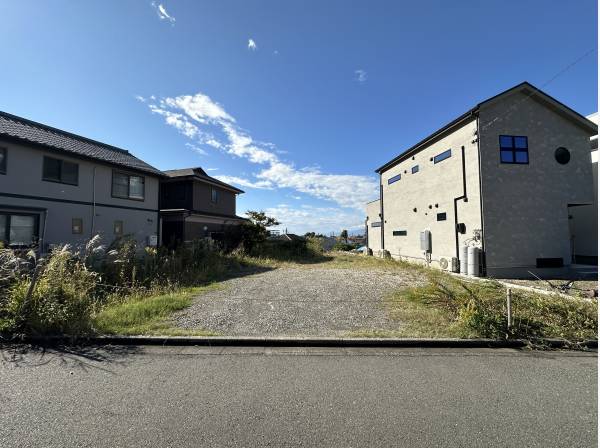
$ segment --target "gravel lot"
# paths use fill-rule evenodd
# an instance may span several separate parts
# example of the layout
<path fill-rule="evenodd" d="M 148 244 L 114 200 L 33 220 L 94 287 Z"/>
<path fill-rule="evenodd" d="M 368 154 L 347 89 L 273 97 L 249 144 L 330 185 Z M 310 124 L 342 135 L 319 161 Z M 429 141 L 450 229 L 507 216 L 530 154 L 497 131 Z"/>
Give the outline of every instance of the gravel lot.
<path fill-rule="evenodd" d="M 174 316 L 174 325 L 184 328 L 197 328 L 213 331 L 223 335 L 242 336 L 341 336 L 350 331 L 367 329 L 372 330 L 398 330 L 403 323 L 388 318 L 382 301 L 383 297 L 395 289 L 415 285 L 419 280 L 416 274 L 362 269 L 337 269 L 318 267 L 280 268 L 223 282 L 224 289 L 209 292 L 198 297 L 190 307 Z"/>

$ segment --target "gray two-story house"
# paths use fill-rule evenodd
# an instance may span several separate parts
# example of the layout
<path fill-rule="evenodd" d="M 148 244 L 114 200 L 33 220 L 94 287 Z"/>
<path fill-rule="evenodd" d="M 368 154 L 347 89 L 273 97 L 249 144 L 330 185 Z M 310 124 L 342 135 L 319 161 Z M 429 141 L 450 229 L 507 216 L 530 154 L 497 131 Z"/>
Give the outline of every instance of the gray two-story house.
<path fill-rule="evenodd" d="M 0 245 L 15 247 L 35 246 L 44 252 L 54 245 L 69 243 L 78 247 L 98 233 L 107 245 L 121 236 L 131 236 L 144 245 L 158 244 L 159 220 L 158 200 L 160 179 L 165 176 L 162 172 L 137 158 L 125 150 L 0 111 Z"/>
<path fill-rule="evenodd" d="M 164 171 L 168 177 L 161 182 L 161 192 L 160 203 L 162 227 L 162 243 L 168 245 L 205 238 L 210 238 L 214 240 L 222 240 L 228 226 L 240 225 L 246 219 L 236 215 L 236 199 L 237 195 L 245 192 L 233 186 L 207 175 L 203 168 L 192 168 Z"/>

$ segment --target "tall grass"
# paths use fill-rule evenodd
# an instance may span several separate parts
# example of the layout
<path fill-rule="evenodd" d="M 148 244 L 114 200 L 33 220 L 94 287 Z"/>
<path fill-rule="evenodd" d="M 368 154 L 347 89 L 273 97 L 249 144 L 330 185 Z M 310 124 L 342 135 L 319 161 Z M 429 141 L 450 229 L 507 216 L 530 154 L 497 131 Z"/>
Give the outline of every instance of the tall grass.
<path fill-rule="evenodd" d="M 253 252 L 249 255 L 241 247 L 227 254 L 209 240 L 201 240 L 172 249 L 139 247 L 135 240 L 123 238 L 105 247 L 99 237 L 94 237 L 83 247 L 73 248 L 66 246 L 56 249 L 38 260 L 33 253 L 23 254 L 7 249 L 0 249 L 0 334 L 76 334 L 109 329 L 107 322 L 120 314 L 133 328 L 155 328 L 167 312 L 189 305 L 190 296 L 185 288 L 203 286 L 248 267 L 265 267 L 281 261 L 300 261 L 315 262 L 323 253 L 314 245 L 309 245 L 304 241 L 264 241 L 253 246 Z M 126 320 L 136 313 L 138 318 Z"/>
<path fill-rule="evenodd" d="M 12 335 L 21 334 L 80 334 L 94 331 L 94 316 L 99 314 L 107 305 L 130 300 L 134 302 L 152 296 L 170 293 L 181 288 L 207 284 L 247 265 L 249 261 L 232 254 L 225 254 L 208 242 L 200 241 L 173 250 L 138 247 L 133 240 L 123 239 L 107 247 L 103 247 L 99 238 L 93 238 L 84 247 L 74 248 L 66 246 L 56 249 L 38 260 L 33 253 L 23 254 L 7 249 L 0 249 L 0 333 Z"/>
<path fill-rule="evenodd" d="M 496 281 L 468 282 L 443 273 L 428 272 L 429 282 L 425 285 L 400 291 L 389 298 L 388 303 L 392 315 L 409 323 L 413 330 L 422 335 L 497 338 L 520 338 L 534 340 L 538 338 L 562 338 L 572 341 L 597 338 L 598 312 L 597 302 L 582 299 L 543 295 L 517 290 L 513 291 L 511 306 L 512 310 L 512 324 L 509 330 L 506 306 L 506 288 Z"/>

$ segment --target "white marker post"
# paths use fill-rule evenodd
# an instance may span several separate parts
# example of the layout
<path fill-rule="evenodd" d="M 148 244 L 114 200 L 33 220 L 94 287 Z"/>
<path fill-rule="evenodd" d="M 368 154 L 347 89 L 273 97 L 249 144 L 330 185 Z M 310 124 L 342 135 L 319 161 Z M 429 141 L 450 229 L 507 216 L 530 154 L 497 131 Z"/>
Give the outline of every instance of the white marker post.
<path fill-rule="evenodd" d="M 511 310 L 511 306 L 512 292 L 511 288 L 507 288 L 506 304 L 507 306 L 507 328 L 509 332 L 510 330 L 512 325 Z"/>

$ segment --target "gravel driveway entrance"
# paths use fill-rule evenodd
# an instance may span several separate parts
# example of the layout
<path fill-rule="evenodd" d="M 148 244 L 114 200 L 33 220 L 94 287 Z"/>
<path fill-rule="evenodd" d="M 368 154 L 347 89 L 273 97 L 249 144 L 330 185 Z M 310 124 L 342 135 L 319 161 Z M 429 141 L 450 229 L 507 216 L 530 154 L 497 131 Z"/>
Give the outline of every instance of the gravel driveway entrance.
<path fill-rule="evenodd" d="M 376 270 L 356 269 L 335 269 L 319 267 L 301 268 L 280 268 L 257 274 L 231 279 L 223 282 L 224 289 L 209 292 L 197 298 L 192 306 L 174 316 L 174 325 L 184 328 L 196 328 L 213 331 L 226 336 L 342 336 L 351 331 L 366 329 L 373 330 L 397 330 L 401 324 L 387 317 L 382 298 L 395 289 L 413 285 L 416 279 L 410 275 Z"/>

